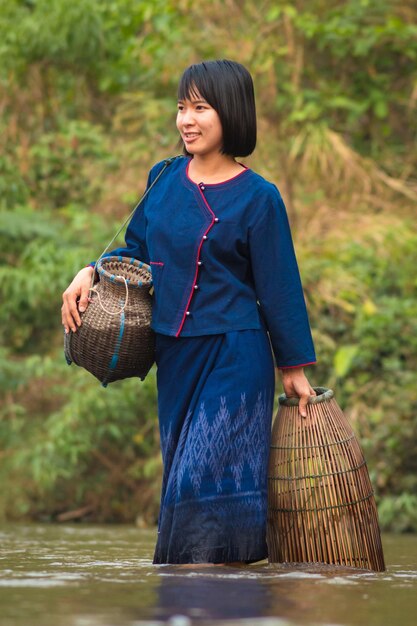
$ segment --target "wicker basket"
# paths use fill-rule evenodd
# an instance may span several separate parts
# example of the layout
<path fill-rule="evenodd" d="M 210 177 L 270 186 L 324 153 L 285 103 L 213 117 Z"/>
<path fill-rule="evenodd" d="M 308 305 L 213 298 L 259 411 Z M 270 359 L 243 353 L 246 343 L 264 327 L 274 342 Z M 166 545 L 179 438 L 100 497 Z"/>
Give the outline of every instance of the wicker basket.
<path fill-rule="evenodd" d="M 81 316 L 82 324 L 75 333 L 71 332 L 65 335 L 64 348 L 66 359 L 69 364 L 74 363 L 84 368 L 94 375 L 104 386 L 117 380 L 133 377 L 145 378 L 154 361 L 155 340 L 153 332 L 150 327 L 152 307 L 152 298 L 149 292 L 152 285 L 151 271 L 149 266 L 134 259 L 110 256 L 100 259 L 97 268 L 100 280 L 92 290 L 92 300 L 86 310 Z"/>
<path fill-rule="evenodd" d="M 279 397 L 280 406 L 273 428 L 269 465 L 268 488 L 268 515 L 267 538 L 270 562 L 323 563 L 380 571 L 385 569 L 376 505 L 363 453 L 349 423 L 334 398 L 332 389 L 314 388 L 318 396 L 310 398 L 306 418 L 300 417 L 298 411 L 298 398 L 288 398 L 284 395 Z"/>

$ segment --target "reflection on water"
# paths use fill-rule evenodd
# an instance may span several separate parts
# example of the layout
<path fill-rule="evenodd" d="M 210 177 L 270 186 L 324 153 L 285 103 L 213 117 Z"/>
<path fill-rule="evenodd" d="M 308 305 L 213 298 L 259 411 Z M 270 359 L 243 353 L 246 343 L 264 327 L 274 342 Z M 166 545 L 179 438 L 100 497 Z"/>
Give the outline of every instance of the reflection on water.
<path fill-rule="evenodd" d="M 225 575 L 220 579 L 217 574 L 207 575 L 198 574 L 190 577 L 176 576 L 162 576 L 157 590 L 158 600 L 155 610 L 155 616 L 161 620 L 166 620 L 174 614 L 183 615 L 200 620 L 204 619 L 221 620 L 244 618 L 254 618 L 264 615 L 270 615 L 273 603 L 272 590 L 259 579 L 251 579 L 240 577 L 232 577 Z M 289 603 L 285 598 L 284 603 Z"/>
<path fill-rule="evenodd" d="M 171 565 L 155 566 L 151 562 L 156 534 L 128 526 L 44 525 L 0 525 L 0 626 L 187 626 L 212 624 L 234 626 L 336 625 L 341 626 L 414 626 L 417 607 L 417 539 L 413 536 L 383 537 L 388 571 L 377 574 L 350 569 L 308 566 L 269 565 L 266 561 L 241 568 L 207 566 L 192 568 Z"/>

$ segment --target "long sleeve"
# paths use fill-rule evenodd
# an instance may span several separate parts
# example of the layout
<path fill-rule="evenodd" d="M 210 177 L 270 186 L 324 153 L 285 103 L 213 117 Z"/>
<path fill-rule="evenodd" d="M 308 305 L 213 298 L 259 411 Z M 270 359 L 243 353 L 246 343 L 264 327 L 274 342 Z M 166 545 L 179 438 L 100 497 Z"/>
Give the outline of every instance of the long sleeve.
<path fill-rule="evenodd" d="M 282 368 L 293 367 L 315 363 L 316 359 L 302 287 L 289 224 L 284 203 L 277 189 L 273 186 L 274 193 L 270 195 L 262 209 L 262 213 L 249 230 L 249 244 L 252 270 L 256 293 L 263 317 L 267 325 L 277 366 Z"/>

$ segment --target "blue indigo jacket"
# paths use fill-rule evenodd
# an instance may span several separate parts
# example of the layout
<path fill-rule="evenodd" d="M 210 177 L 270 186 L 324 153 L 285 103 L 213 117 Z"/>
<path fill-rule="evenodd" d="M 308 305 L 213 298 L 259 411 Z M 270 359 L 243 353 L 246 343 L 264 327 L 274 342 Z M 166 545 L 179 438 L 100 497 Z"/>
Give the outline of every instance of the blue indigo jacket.
<path fill-rule="evenodd" d="M 246 329 L 259 329 L 266 324 L 277 366 L 282 368 L 311 364 L 316 360 L 303 293 L 285 206 L 277 187 L 248 168 L 229 180 L 216 184 L 194 183 L 187 174 L 191 157 L 179 157 L 170 164 L 134 215 L 126 231 L 125 245 L 106 254 L 133 257 L 150 264 L 154 283 L 152 327 L 158 333 L 179 337 L 217 334 Z M 164 160 L 151 169 L 148 180 L 148 188 L 164 165 Z"/>

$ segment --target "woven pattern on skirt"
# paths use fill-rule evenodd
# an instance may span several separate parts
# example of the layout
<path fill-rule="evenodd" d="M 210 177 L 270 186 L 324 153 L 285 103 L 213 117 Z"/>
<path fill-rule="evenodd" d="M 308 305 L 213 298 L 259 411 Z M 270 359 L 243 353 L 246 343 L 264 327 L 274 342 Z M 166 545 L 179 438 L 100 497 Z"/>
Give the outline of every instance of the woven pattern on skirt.
<path fill-rule="evenodd" d="M 181 563 L 254 561 L 266 558 L 267 472 L 274 390 L 274 366 L 268 337 L 264 329 L 235 331 L 219 335 L 175 338 L 156 334 L 156 347 L 159 421 L 164 472 L 154 563 Z"/>

